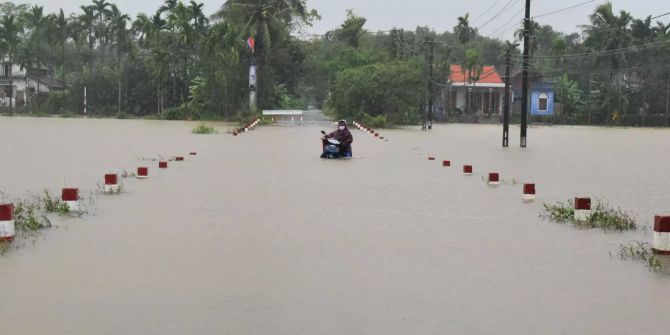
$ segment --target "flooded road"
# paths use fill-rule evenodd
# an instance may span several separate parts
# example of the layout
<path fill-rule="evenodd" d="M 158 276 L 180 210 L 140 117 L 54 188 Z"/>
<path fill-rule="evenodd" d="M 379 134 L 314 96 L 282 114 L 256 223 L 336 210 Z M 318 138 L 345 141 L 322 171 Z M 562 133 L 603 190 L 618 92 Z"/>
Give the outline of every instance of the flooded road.
<path fill-rule="evenodd" d="M 650 129 L 610 129 L 575 127 L 530 128 L 527 149 L 518 149 L 518 128 L 512 127 L 511 148 L 500 149 L 502 127 L 483 125 L 438 125 L 426 134 L 414 128 L 383 131 L 388 143 L 354 130 L 353 161 L 321 161 L 319 131 L 331 126 L 309 121 L 301 126 L 266 126 L 235 138 L 220 124 L 218 135 L 191 135 L 196 123 L 141 121 L 2 118 L 0 122 L 0 189 L 10 197 L 66 186 L 81 187 L 84 196 L 92 199 L 91 214 L 79 219 L 54 217 L 55 228 L 45 231 L 37 242 L 0 256 L 0 322 L 3 334 L 657 334 L 667 334 L 670 324 L 670 278 L 650 273 L 643 264 L 624 262 L 613 256 L 621 242 L 652 239 L 648 228 L 626 233 L 604 233 L 598 230 L 582 231 L 538 219 L 542 202 L 562 201 L 578 195 L 605 198 L 613 205 L 634 211 L 641 224 L 648 227 L 654 214 L 670 213 L 670 131 Z M 132 170 L 141 165 L 151 166 L 149 180 L 124 180 L 125 192 L 118 196 L 95 195 L 96 185 L 108 171 Z M 153 168 L 157 163 L 137 159 L 185 154 L 196 150 L 199 155 L 162 171 Z M 512 182 L 536 182 L 539 200 L 529 205 L 521 202 L 521 185 Z M 490 189 L 481 178 L 491 171 L 500 172 L 503 185 Z M 473 164 L 475 174 L 467 178 L 460 173 L 462 164 Z M 452 160 L 452 168 L 441 168 L 441 159 Z"/>

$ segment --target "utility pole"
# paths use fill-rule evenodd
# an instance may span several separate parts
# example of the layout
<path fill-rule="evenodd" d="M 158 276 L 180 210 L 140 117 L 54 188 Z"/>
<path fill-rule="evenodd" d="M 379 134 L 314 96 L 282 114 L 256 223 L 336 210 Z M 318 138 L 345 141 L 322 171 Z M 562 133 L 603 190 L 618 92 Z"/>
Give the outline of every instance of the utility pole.
<path fill-rule="evenodd" d="M 592 75 L 593 74 L 589 73 L 589 85 L 588 102 L 587 106 L 588 120 L 588 124 L 590 127 L 591 123 L 591 112 L 592 104 L 591 100 L 592 90 Z"/>
<path fill-rule="evenodd" d="M 432 129 L 433 112 L 434 102 L 433 74 L 434 60 L 434 45 L 435 43 L 433 38 L 429 38 L 429 60 L 428 64 L 429 68 L 429 74 L 428 93 L 429 97 L 428 114 L 428 130 Z"/>
<path fill-rule="evenodd" d="M 522 72 L 522 97 L 521 120 L 521 124 L 520 147 L 527 147 L 527 134 L 528 100 L 529 72 L 529 55 L 530 33 L 530 6 L 531 0 L 526 0 L 525 10 L 524 31 L 523 65 Z"/>
<path fill-rule="evenodd" d="M 668 84 L 666 94 L 666 104 L 665 123 L 665 127 L 667 127 L 669 126 L 670 108 L 670 79 L 668 79 Z"/>
<path fill-rule="evenodd" d="M 393 28 L 390 33 L 391 39 L 391 54 L 392 58 L 396 59 L 396 60 L 400 58 L 400 48 L 399 35 L 398 29 L 394 28 Z"/>
<path fill-rule="evenodd" d="M 87 117 L 87 88 L 88 87 L 84 86 L 84 116 Z"/>
<path fill-rule="evenodd" d="M 257 104 L 257 72 L 255 56 L 252 54 L 249 71 L 249 108 L 251 113 L 255 113 L 256 108 Z"/>
<path fill-rule="evenodd" d="M 503 140 L 502 147 L 509 147 L 509 128 L 510 110 L 511 104 L 510 99 L 511 59 L 512 48 L 511 47 L 509 47 L 506 53 L 505 85 L 504 99 L 503 120 Z"/>

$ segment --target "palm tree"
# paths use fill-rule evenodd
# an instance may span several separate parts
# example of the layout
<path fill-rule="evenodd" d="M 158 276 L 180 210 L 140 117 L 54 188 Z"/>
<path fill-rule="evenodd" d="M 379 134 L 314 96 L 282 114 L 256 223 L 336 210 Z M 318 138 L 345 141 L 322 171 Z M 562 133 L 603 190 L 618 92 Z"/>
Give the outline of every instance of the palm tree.
<path fill-rule="evenodd" d="M 111 5 L 110 18 L 112 39 L 116 45 L 117 66 L 118 78 L 118 113 L 121 114 L 122 88 L 123 71 L 121 58 L 123 53 L 128 51 L 130 44 L 130 39 L 129 32 L 127 29 L 127 22 L 131 19 L 127 14 L 122 14 L 116 5 Z"/>
<path fill-rule="evenodd" d="M 144 14 L 139 14 L 132 27 L 134 33 L 140 36 L 140 43 L 148 47 L 152 47 L 153 60 L 156 65 L 153 70 L 154 76 L 156 79 L 157 97 L 157 114 L 162 116 L 163 110 L 163 89 L 162 85 L 164 76 L 167 71 L 167 67 L 168 53 L 161 48 L 161 34 L 167 27 L 167 21 L 162 18 L 162 11 L 160 10 L 150 17 Z"/>
<path fill-rule="evenodd" d="M 462 65 L 462 69 L 464 73 L 467 77 L 468 83 L 472 83 L 471 93 L 470 91 L 469 98 L 466 102 L 466 114 L 475 102 L 473 100 L 475 84 L 479 80 L 482 73 L 482 69 L 481 60 L 478 52 L 474 49 L 468 49 L 465 56 L 464 61 Z"/>
<path fill-rule="evenodd" d="M 588 36 L 583 45 L 595 51 L 610 51 L 606 58 L 609 62 L 609 81 L 602 83 L 611 87 L 602 87 L 600 90 L 605 94 L 611 94 L 615 95 L 611 97 L 604 96 L 602 104 L 604 109 L 611 114 L 610 119 L 614 120 L 618 122 L 624 113 L 624 102 L 629 101 L 628 97 L 622 97 L 628 90 L 622 91 L 623 75 L 619 70 L 627 63 L 626 53 L 614 52 L 613 51 L 629 46 L 632 40 L 632 36 L 629 28 L 632 18 L 630 14 L 622 10 L 618 16 L 614 14 L 611 1 L 597 7 L 595 11 L 590 17 L 591 25 L 582 26 Z M 596 57 L 593 59 L 595 67 L 601 64 L 601 57 Z M 616 90 L 611 86 L 616 85 Z"/>
<path fill-rule="evenodd" d="M 13 115 L 13 100 L 14 94 L 12 69 L 13 65 L 13 58 L 21 42 L 21 35 L 23 32 L 23 27 L 15 14 L 5 14 L 0 19 L 0 38 L 1 48 L 7 56 L 9 72 L 5 74 L 9 77 L 9 111 L 10 115 Z"/>
<path fill-rule="evenodd" d="M 256 61 L 257 70 L 258 86 L 261 87 L 263 78 L 260 74 L 265 61 L 269 56 L 274 44 L 288 37 L 288 32 L 304 24 L 310 24 L 313 19 L 318 17 L 317 11 L 307 11 L 306 0 L 227 0 L 213 16 L 214 19 L 226 19 L 241 27 L 239 39 L 244 40 L 253 36 L 256 40 L 255 52 L 252 61 Z"/>
<path fill-rule="evenodd" d="M 30 77 L 33 73 L 36 66 L 43 64 L 44 54 L 43 46 L 47 43 L 47 38 L 49 19 L 44 14 L 42 6 L 33 6 L 30 11 L 24 12 L 21 17 L 25 26 L 29 31 L 29 36 L 19 51 L 17 59 L 18 59 L 22 70 L 26 70 L 26 87 L 29 86 Z M 39 77 L 36 95 L 36 107 L 38 108 L 39 102 Z"/>
<path fill-rule="evenodd" d="M 105 0 L 92 0 L 93 4 L 91 7 L 93 11 L 96 22 L 94 30 L 96 39 L 99 42 L 100 46 L 106 46 L 109 41 L 109 33 L 105 21 L 111 17 L 112 13 L 111 11 L 112 5 Z"/>
<path fill-rule="evenodd" d="M 454 28 L 454 32 L 456 35 L 459 42 L 464 45 L 468 43 L 476 34 L 476 29 L 470 26 L 469 17 L 469 13 L 466 13 L 464 16 L 458 17 L 458 24 Z"/>
<path fill-rule="evenodd" d="M 50 16 L 50 19 L 52 23 L 53 29 L 51 29 L 51 42 L 54 47 L 60 48 L 61 79 L 64 83 L 65 79 L 65 61 L 66 63 L 65 50 L 66 44 L 72 32 L 72 27 L 66 18 L 62 9 L 61 8 L 58 15 Z"/>

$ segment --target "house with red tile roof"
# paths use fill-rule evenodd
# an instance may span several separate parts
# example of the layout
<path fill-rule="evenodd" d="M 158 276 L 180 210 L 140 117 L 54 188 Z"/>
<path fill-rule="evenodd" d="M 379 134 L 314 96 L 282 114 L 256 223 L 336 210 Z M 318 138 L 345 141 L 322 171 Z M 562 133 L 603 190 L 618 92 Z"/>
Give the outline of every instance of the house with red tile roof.
<path fill-rule="evenodd" d="M 502 114 L 505 83 L 502 78 L 494 66 L 482 66 L 479 70 L 468 73 L 470 71 L 463 71 L 461 65 L 451 65 L 449 81 L 450 87 L 448 101 L 448 108 L 451 113 L 459 111 L 466 114 L 483 115 L 495 115 Z"/>

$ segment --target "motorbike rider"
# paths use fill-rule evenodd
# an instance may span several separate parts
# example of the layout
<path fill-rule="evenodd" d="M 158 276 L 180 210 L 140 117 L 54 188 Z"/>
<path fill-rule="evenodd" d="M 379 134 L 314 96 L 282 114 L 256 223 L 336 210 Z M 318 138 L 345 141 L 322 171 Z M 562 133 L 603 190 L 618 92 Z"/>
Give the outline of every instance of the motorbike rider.
<path fill-rule="evenodd" d="M 322 140 L 323 140 L 324 148 L 327 143 L 327 139 L 332 138 L 340 142 L 339 146 L 339 151 L 343 157 L 348 158 L 352 158 L 352 151 L 351 144 L 353 141 L 353 137 L 347 126 L 347 122 L 344 120 L 340 120 L 338 123 L 338 129 L 324 136 Z M 326 158 L 326 153 L 325 151 L 321 156 L 321 158 Z"/>

